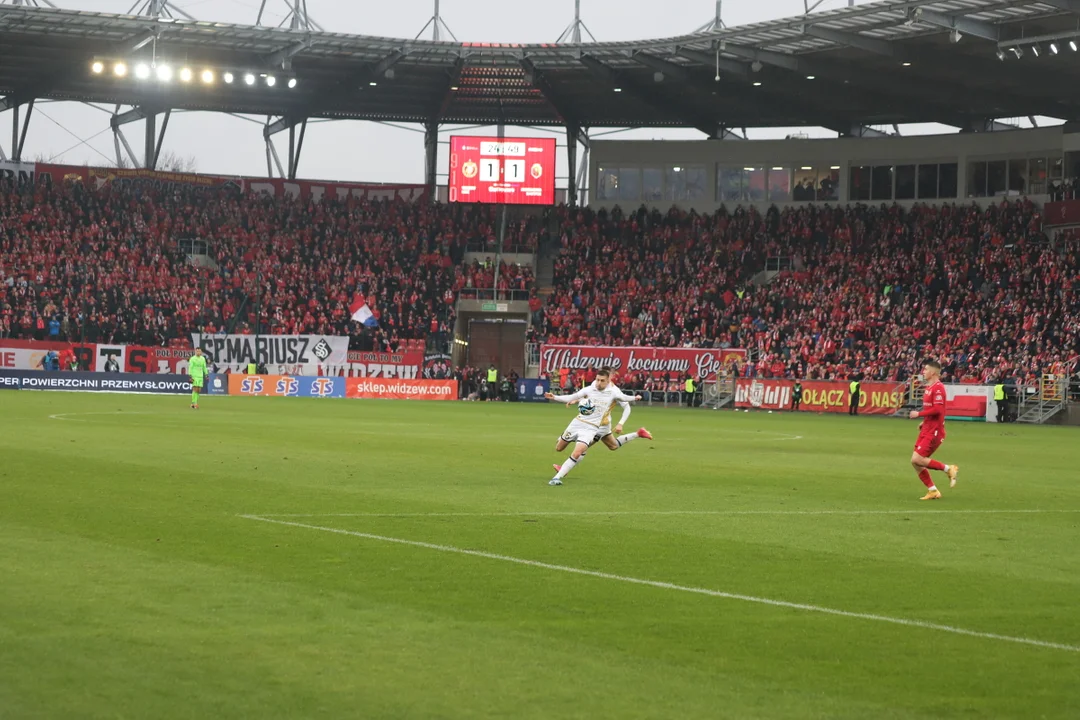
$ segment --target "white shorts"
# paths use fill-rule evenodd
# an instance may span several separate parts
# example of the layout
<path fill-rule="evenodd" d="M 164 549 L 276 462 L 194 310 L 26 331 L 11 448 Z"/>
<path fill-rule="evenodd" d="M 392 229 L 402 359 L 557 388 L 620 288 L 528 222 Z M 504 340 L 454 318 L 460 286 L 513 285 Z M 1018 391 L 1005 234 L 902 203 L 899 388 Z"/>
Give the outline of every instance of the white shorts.
<path fill-rule="evenodd" d="M 568 443 L 582 442 L 591 445 L 606 434 L 610 433 L 609 425 L 606 430 L 590 424 L 583 421 L 576 417 L 567 427 L 561 437 L 562 440 Z"/>

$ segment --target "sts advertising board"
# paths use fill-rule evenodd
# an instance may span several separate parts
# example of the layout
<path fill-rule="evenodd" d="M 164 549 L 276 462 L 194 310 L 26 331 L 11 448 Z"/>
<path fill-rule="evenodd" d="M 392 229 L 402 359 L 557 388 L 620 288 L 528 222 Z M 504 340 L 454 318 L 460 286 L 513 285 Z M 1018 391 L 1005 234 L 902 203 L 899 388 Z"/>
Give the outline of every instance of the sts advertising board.
<path fill-rule="evenodd" d="M 554 138 L 512 138 L 452 136 L 449 173 L 449 202 L 474 203 L 553 205 L 555 200 L 556 142 Z"/>

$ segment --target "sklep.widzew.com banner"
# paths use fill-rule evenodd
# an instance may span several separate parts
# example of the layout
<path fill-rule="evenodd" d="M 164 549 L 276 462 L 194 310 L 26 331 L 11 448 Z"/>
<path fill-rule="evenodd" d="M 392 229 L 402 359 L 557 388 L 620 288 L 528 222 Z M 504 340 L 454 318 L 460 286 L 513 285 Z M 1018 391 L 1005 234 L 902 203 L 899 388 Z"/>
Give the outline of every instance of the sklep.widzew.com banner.
<path fill-rule="evenodd" d="M 318 375 L 321 365 L 345 365 L 348 361 L 349 337 L 313 335 L 222 335 L 192 334 L 193 347 L 202 349 L 210 365 L 217 365 L 219 371 L 245 372 L 249 363 L 264 364 L 270 372 L 312 375 Z"/>
<path fill-rule="evenodd" d="M 717 373 L 745 361 L 746 351 L 742 349 L 700 348 L 672 348 L 595 346 L 543 345 L 540 354 L 540 371 L 556 376 L 561 368 L 577 371 L 607 367 L 621 375 L 646 373 L 658 376 L 689 375 L 703 381 L 715 380 Z"/>
<path fill-rule="evenodd" d="M 790 410 L 792 406 L 792 392 L 795 381 L 779 379 L 740 379 L 736 381 L 735 407 L 741 409 Z M 834 381 L 802 381 L 803 392 L 800 410 L 808 412 L 847 412 L 850 405 L 850 390 L 848 382 Z M 859 409 L 860 414 L 875 415 L 894 415 L 901 406 L 904 399 L 905 385 L 896 383 L 864 382 L 861 386 Z"/>
<path fill-rule="evenodd" d="M 357 399 L 433 400 L 458 400 L 458 383 L 454 380 L 397 380 L 373 378 L 345 378 L 346 388 L 346 397 Z"/>

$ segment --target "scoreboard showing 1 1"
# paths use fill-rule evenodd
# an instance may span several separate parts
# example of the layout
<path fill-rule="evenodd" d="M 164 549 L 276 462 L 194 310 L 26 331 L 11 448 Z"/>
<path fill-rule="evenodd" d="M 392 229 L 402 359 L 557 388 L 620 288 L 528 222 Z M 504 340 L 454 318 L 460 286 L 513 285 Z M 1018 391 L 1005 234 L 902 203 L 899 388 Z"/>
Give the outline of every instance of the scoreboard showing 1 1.
<path fill-rule="evenodd" d="M 449 202 L 509 204 L 527 204 L 554 205 L 554 182 L 556 143 L 553 138 L 505 138 L 462 136 L 452 136 L 449 175 Z"/>

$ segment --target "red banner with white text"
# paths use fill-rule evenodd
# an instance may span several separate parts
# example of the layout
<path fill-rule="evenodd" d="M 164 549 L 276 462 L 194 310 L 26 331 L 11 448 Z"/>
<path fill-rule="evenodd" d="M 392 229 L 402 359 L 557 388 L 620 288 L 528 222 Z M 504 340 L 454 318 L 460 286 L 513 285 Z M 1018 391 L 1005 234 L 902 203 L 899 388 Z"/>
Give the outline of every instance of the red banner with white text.
<path fill-rule="evenodd" d="M 422 377 L 424 358 L 424 351 L 412 351 L 391 353 L 368 351 L 348 351 L 347 365 L 320 365 L 320 375 L 333 377 L 338 376 L 368 378 L 407 379 L 412 380 Z"/>
<path fill-rule="evenodd" d="M 571 371 L 607 367 L 621 375 L 644 373 L 656 376 L 679 376 L 690 375 L 704 381 L 714 380 L 718 371 L 745 363 L 746 351 L 742 349 L 696 348 L 671 348 L 594 346 L 543 345 L 540 354 L 540 371 L 555 375 L 564 367 Z"/>
<path fill-rule="evenodd" d="M 73 359 L 82 371 L 169 374 L 184 375 L 187 371 L 187 359 L 193 354 L 193 350 L 163 347 L 147 347 L 98 343 L 78 343 L 1 339 L 0 344 L 0 368 L 26 370 L 44 369 L 41 364 L 51 350 L 56 354 L 60 370 L 70 370 L 69 362 Z"/>
<path fill-rule="evenodd" d="M 1044 207 L 1043 218 L 1044 226 L 1051 227 L 1071 225 L 1076 225 L 1080 224 L 1080 200 L 1067 200 L 1063 201 L 1046 203 Z"/>
<path fill-rule="evenodd" d="M 792 391 L 795 381 L 778 379 L 738 379 L 736 383 L 735 406 L 740 409 L 790 410 L 792 406 Z M 850 395 L 849 383 L 837 381 L 803 381 L 800 411 L 841 413 L 849 411 Z M 901 406 L 904 399 L 905 385 L 893 383 L 865 382 L 861 384 L 859 413 L 870 415 L 894 415 Z"/>

